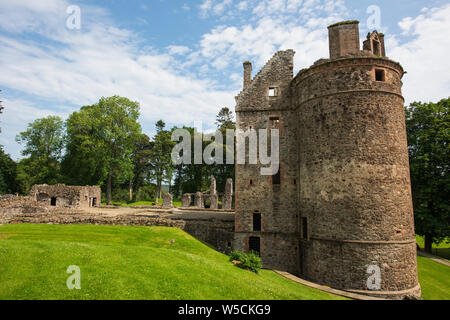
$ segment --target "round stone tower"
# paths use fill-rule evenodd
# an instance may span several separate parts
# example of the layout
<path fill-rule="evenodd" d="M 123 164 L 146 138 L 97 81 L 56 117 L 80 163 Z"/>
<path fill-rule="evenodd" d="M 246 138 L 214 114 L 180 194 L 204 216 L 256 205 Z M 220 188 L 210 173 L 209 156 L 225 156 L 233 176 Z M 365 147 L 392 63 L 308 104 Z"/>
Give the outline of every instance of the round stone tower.
<path fill-rule="evenodd" d="M 385 57 L 384 36 L 375 32 L 368 35 L 361 52 L 359 45 L 358 21 L 347 21 L 329 26 L 330 59 L 319 60 L 310 68 L 300 71 L 292 83 L 292 102 L 297 111 L 298 122 L 299 202 L 301 239 L 300 250 L 300 264 L 303 277 L 332 287 L 374 296 L 397 298 L 420 298 L 420 287 L 418 282 L 416 248 L 403 99 L 401 90 L 404 71 L 401 65 Z"/>

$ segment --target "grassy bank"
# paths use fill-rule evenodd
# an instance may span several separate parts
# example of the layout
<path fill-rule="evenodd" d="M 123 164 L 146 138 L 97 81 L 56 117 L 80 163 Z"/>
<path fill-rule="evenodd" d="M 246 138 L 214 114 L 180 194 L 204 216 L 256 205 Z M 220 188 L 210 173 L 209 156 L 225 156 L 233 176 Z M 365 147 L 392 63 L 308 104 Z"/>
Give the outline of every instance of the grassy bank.
<path fill-rule="evenodd" d="M 258 275 L 234 266 L 228 261 L 228 257 L 213 250 L 179 229 L 160 227 L 133 227 L 78 225 L 57 226 L 53 225 L 5 225 L 0 227 L 0 299 L 259 299 L 342 299 L 340 297 L 300 285 L 282 277 L 272 271 L 264 270 Z M 71 275 L 66 273 L 67 268 L 72 265 L 79 266 L 81 271 L 81 290 L 69 290 L 66 285 L 67 278 Z"/>

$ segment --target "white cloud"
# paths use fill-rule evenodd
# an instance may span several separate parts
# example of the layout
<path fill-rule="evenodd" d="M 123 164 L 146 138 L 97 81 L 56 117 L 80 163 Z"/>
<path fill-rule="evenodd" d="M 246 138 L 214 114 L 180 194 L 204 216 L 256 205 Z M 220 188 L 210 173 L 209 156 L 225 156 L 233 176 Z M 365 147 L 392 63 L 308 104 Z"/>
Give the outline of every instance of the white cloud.
<path fill-rule="evenodd" d="M 428 9 L 422 10 L 422 14 L 414 18 L 410 17 L 405 18 L 398 24 L 406 41 L 400 43 L 399 39 L 395 37 L 388 37 L 386 45 L 388 56 L 400 62 L 408 73 L 404 76 L 403 81 L 404 82 L 403 91 L 407 103 L 414 101 L 436 101 L 450 96 L 450 80 L 448 72 L 450 69 L 450 61 L 448 58 L 448 51 L 450 47 L 450 39 L 445 31 L 450 30 L 450 4 L 440 8 Z"/>
<path fill-rule="evenodd" d="M 202 17 L 206 17 L 211 9 L 213 4 L 213 0 L 204 0 L 204 1 L 200 6 L 200 12 Z"/>
<path fill-rule="evenodd" d="M 18 160 L 20 153 L 21 146 L 15 142 L 15 138 L 18 133 L 26 130 L 28 124 L 38 118 L 42 118 L 51 115 L 58 116 L 63 119 L 67 117 L 71 109 L 64 105 L 53 110 L 53 109 L 39 107 L 28 101 L 23 99 L 3 99 L 3 105 L 5 108 L 0 118 L 0 126 L 2 129 L 0 135 L 0 145 L 5 146 L 5 150 L 12 155 L 13 159 Z"/>
<path fill-rule="evenodd" d="M 168 46 L 167 48 L 170 55 L 183 55 L 191 51 L 191 50 L 189 47 L 176 45 L 170 45 L 172 46 Z"/>
<path fill-rule="evenodd" d="M 195 120 L 202 120 L 207 123 L 213 123 L 218 109 L 223 106 L 234 107 L 234 92 L 216 90 L 213 81 L 201 79 L 184 71 L 182 65 L 171 55 L 188 53 L 190 49 L 183 46 L 171 46 L 167 48 L 169 54 L 161 53 L 151 48 L 142 48 L 132 32 L 104 22 L 107 17 L 99 10 L 100 19 L 96 20 L 95 7 L 83 21 L 81 30 L 67 30 L 64 19 L 55 19 L 53 7 L 35 9 L 30 2 L 23 1 L 24 8 L 14 7 L 18 15 L 30 11 L 36 22 L 33 26 L 22 25 L 22 29 L 13 31 L 25 34 L 40 34 L 39 40 L 26 40 L 5 34 L 0 37 L 0 86 L 3 90 L 2 95 L 6 107 L 5 114 L 0 117 L 3 132 L 0 138 L 10 140 L 29 122 L 51 112 L 43 106 L 36 106 L 25 99 L 13 101 L 13 96 L 7 88 L 26 93 L 41 100 L 58 101 L 65 105 L 76 106 L 73 110 L 83 105 L 95 103 L 102 96 L 121 95 L 140 102 L 141 106 L 141 119 L 144 129 L 151 130 L 158 119 L 164 119 L 168 124 L 189 125 Z M 21 111 L 21 124 L 14 122 L 10 112 L 16 108 Z M 63 8 L 62 18 L 65 14 L 64 1 L 53 1 L 57 8 Z M 36 29 L 35 25 L 42 25 L 51 20 L 45 29 Z M 0 11 L 10 8 L 0 3 Z M 0 24 L 0 29 L 10 28 Z M 16 156 L 17 147 L 12 147 Z"/>
<path fill-rule="evenodd" d="M 347 17 L 348 11 L 342 1 L 316 0 L 303 1 L 299 0 L 274 0 L 250 1 L 245 3 L 251 8 L 256 19 L 254 23 L 247 23 L 241 26 L 218 26 L 202 37 L 200 53 L 203 58 L 212 60 L 211 65 L 217 69 L 222 70 L 233 64 L 234 65 L 240 63 L 242 59 L 248 59 L 254 62 L 256 69 L 262 66 L 277 50 L 292 49 L 296 50 L 295 62 L 296 68 L 307 67 L 316 60 L 328 56 L 327 25 Z M 239 2 L 236 9 L 239 9 Z M 303 11 L 303 15 L 298 14 Z"/>

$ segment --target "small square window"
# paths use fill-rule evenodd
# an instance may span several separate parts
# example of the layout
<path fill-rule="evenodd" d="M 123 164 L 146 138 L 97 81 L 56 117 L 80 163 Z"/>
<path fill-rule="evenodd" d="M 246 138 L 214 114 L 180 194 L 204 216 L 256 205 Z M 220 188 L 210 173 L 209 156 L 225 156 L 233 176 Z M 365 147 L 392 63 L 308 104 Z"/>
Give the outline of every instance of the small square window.
<path fill-rule="evenodd" d="M 269 97 L 275 97 L 277 95 L 277 91 L 275 87 L 270 87 L 269 90 Z"/>
<path fill-rule="evenodd" d="M 275 116 L 269 118 L 271 124 L 271 128 L 274 129 L 280 129 L 280 117 L 276 116 Z"/>
<path fill-rule="evenodd" d="M 381 69 L 375 69 L 375 77 L 376 81 L 380 81 L 383 82 L 385 81 L 385 70 Z"/>

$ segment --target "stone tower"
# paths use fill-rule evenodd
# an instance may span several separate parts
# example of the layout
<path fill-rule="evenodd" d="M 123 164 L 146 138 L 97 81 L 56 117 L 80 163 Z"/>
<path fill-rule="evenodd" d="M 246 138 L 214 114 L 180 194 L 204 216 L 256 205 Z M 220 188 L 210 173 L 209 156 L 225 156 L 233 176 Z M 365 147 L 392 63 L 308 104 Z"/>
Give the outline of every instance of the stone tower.
<path fill-rule="evenodd" d="M 298 207 L 297 200 L 297 174 L 296 113 L 291 107 L 290 85 L 293 79 L 293 64 L 294 50 L 279 51 L 274 55 L 236 98 L 236 120 L 237 128 L 246 131 L 264 129 L 279 129 L 280 153 L 280 166 L 277 176 L 267 176 L 261 175 L 261 164 L 251 165 L 247 160 L 245 165 L 236 164 L 236 171 L 235 186 L 236 190 L 235 203 L 236 214 L 235 223 L 235 247 L 241 249 L 259 251 L 265 267 L 284 270 L 294 273 L 298 273 L 299 267 Z M 246 64 L 244 68 L 244 77 L 251 68 Z M 248 159 L 248 139 L 246 139 L 246 154 Z"/>
<path fill-rule="evenodd" d="M 404 111 L 404 100 L 401 93 L 403 70 L 400 64 L 385 57 L 384 36 L 375 32 L 369 34 L 360 51 L 358 21 L 347 21 L 329 26 L 330 59 L 321 59 L 308 69 L 303 69 L 290 81 L 288 69 L 292 67 L 293 51 L 278 52 L 243 91 L 237 98 L 236 114 L 238 128 L 245 129 L 251 126 L 269 128 L 275 116 L 279 116 L 281 176 L 265 178 L 258 174 L 258 165 L 242 165 L 236 167 L 236 226 L 235 247 L 248 249 L 260 240 L 260 252 L 264 266 L 285 270 L 321 284 L 358 293 L 394 298 L 421 297 L 417 274 L 416 250 Z M 261 222 L 261 231 L 252 229 L 259 218 Z M 276 97 L 270 96 L 270 89 L 275 87 Z M 379 283 L 370 281 L 378 275 Z M 272 184 L 274 179 L 280 183 Z"/>

